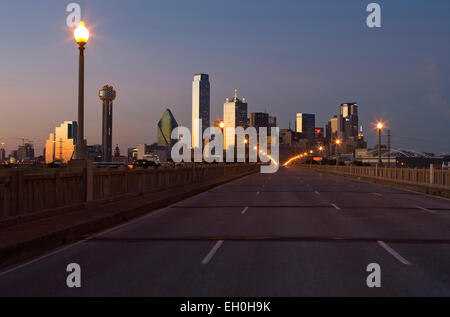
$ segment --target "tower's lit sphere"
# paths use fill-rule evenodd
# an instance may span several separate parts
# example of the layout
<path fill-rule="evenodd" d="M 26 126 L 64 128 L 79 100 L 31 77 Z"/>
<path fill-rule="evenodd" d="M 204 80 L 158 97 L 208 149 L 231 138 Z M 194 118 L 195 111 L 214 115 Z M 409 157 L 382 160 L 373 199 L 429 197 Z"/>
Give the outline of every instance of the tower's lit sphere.
<path fill-rule="evenodd" d="M 99 97 L 103 102 L 103 100 L 112 101 L 116 98 L 116 92 L 113 87 L 108 85 L 104 85 L 99 91 Z"/>

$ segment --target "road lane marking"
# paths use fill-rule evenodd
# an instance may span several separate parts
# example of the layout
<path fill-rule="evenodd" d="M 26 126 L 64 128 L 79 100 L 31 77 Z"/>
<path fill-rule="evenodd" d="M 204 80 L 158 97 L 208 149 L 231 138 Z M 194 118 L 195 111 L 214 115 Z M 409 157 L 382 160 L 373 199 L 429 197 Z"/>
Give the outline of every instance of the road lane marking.
<path fill-rule="evenodd" d="M 387 251 L 395 258 L 400 262 L 403 264 L 407 265 L 411 265 L 411 263 L 404 258 L 387 244 L 380 240 L 378 241 L 377 241 L 379 245 L 385 249 Z"/>
<path fill-rule="evenodd" d="M 260 194 L 260 191 L 259 191 L 255 194 L 258 195 Z"/>
<path fill-rule="evenodd" d="M 320 194 L 316 189 L 315 193 L 318 195 L 320 195 Z"/>
<path fill-rule="evenodd" d="M 221 246 L 223 244 L 224 240 L 221 240 L 217 242 L 211 250 L 202 261 L 201 263 L 204 265 L 208 264 L 211 260 L 215 254 Z"/>
<path fill-rule="evenodd" d="M 339 208 L 336 204 L 332 203 L 330 204 L 337 210 L 341 210 L 341 208 Z"/>
<path fill-rule="evenodd" d="M 242 210 L 241 214 L 245 214 L 249 207 L 245 207 L 243 211 Z"/>
<path fill-rule="evenodd" d="M 420 206 L 416 206 L 417 208 L 427 212 L 434 213 L 436 213 L 436 211 L 425 208 Z"/>
<path fill-rule="evenodd" d="M 373 193 L 371 194 L 373 194 L 381 197 L 382 195 L 382 194 L 375 192 Z"/>

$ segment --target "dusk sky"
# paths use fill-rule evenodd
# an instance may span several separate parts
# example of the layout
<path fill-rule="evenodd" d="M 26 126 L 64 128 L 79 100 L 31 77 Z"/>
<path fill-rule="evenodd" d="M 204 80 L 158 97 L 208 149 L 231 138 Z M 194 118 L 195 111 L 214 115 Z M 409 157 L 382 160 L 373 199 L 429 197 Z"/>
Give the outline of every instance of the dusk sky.
<path fill-rule="evenodd" d="M 366 5 L 372 1 L 351 0 L 337 1 L 230 0 L 224 1 L 207 0 L 121 1 L 116 0 L 74 1 L 49 0 L 31 1 L 1 1 L 0 26 L 1 47 L 0 52 L 0 142 L 6 142 L 8 153 L 22 142 L 19 138 L 24 137 L 34 141 L 36 152 L 40 155 L 50 132 L 64 121 L 77 119 L 77 87 L 78 53 L 72 30 L 66 26 L 66 6 L 71 2 L 80 3 L 82 10 L 82 17 L 92 34 L 86 50 L 85 125 L 88 144 L 101 143 L 101 103 L 97 96 L 98 89 L 107 82 L 117 89 L 117 98 L 114 104 L 113 144 L 119 144 L 123 155 L 128 147 L 156 142 L 156 124 L 166 108 L 170 108 L 180 125 L 191 127 L 191 96 L 193 75 L 200 72 L 209 73 L 211 82 L 211 122 L 222 117 L 223 102 L 238 88 L 240 96 L 247 99 L 250 112 L 267 112 L 277 117 L 280 128 L 287 128 L 290 120 L 293 128 L 296 112 L 316 113 L 316 125 L 322 127 L 337 112 L 340 102 L 359 102 L 360 121 L 364 126 L 370 148 L 375 144 L 375 134 L 372 125 L 377 119 L 384 119 L 392 132 L 392 147 L 450 154 L 450 0 L 377 1 L 382 7 L 382 29 L 369 29 L 366 24 Z"/>

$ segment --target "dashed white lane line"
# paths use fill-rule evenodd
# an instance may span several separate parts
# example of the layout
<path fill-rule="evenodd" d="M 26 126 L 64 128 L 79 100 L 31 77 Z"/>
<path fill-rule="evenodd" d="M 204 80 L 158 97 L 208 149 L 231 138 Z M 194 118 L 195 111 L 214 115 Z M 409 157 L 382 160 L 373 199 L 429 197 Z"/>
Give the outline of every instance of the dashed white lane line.
<path fill-rule="evenodd" d="M 255 194 L 258 195 L 260 194 L 260 191 L 259 191 Z"/>
<path fill-rule="evenodd" d="M 215 254 L 221 246 L 222 245 L 224 241 L 223 240 L 219 240 L 214 246 L 211 250 L 202 261 L 201 263 L 204 265 L 208 264 L 211 260 Z"/>
<path fill-rule="evenodd" d="M 245 207 L 241 213 L 241 214 L 245 214 L 249 207 Z"/>
<path fill-rule="evenodd" d="M 320 194 L 316 189 L 315 194 L 320 195 Z"/>
<path fill-rule="evenodd" d="M 436 211 L 425 208 L 420 206 L 416 206 L 416 208 L 417 208 L 430 213 L 436 213 Z"/>
<path fill-rule="evenodd" d="M 339 208 L 336 204 L 332 203 L 331 202 L 331 206 L 332 206 L 337 210 L 341 210 L 341 208 Z"/>
<path fill-rule="evenodd" d="M 380 196 L 381 198 L 382 194 L 375 192 L 373 193 L 371 193 L 377 196 Z"/>
<path fill-rule="evenodd" d="M 378 244 L 391 254 L 396 259 L 403 264 L 407 265 L 411 265 L 411 263 L 404 258 L 398 253 L 383 241 L 378 241 Z"/>

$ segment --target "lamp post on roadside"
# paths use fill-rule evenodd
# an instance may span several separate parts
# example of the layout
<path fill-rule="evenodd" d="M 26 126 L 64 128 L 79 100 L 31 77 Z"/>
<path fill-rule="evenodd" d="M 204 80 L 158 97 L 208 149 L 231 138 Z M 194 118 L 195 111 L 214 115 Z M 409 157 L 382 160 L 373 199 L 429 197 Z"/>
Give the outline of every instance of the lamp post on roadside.
<path fill-rule="evenodd" d="M 341 144 L 341 140 L 340 139 L 336 139 L 335 143 L 336 145 L 336 164 L 338 167 L 339 163 L 339 145 Z"/>
<path fill-rule="evenodd" d="M 85 45 L 87 44 L 90 34 L 83 21 L 81 21 L 78 27 L 74 30 L 74 35 L 79 51 L 79 74 L 78 97 L 78 117 L 77 138 L 77 142 L 75 148 L 75 153 L 74 158 L 77 160 L 83 160 L 87 159 L 85 146 L 84 141 L 84 55 Z"/>
<path fill-rule="evenodd" d="M 320 165 L 322 165 L 323 157 L 323 152 L 324 148 L 325 147 L 321 146 L 319 147 L 319 151 L 321 155 Z"/>
<path fill-rule="evenodd" d="M 377 126 L 378 132 L 378 164 L 381 165 L 382 165 L 381 152 L 381 132 L 383 128 L 383 124 L 382 122 L 378 122 Z"/>

